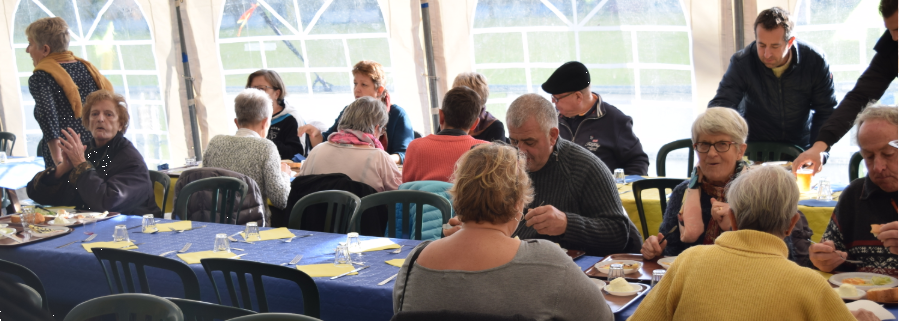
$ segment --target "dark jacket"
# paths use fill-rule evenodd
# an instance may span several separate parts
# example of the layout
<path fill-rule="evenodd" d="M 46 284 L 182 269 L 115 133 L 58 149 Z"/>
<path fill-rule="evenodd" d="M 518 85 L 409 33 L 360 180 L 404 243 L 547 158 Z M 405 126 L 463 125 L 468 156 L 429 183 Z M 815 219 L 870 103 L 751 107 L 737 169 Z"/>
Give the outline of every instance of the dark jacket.
<path fill-rule="evenodd" d="M 779 78 L 759 60 L 756 41 L 733 55 L 729 66 L 720 83 L 715 97 L 708 103 L 708 107 L 727 107 L 735 109 L 746 119 L 749 127 L 748 142 L 779 142 L 793 144 L 805 148 L 810 147 L 823 123 L 831 115 L 836 104 L 832 74 L 822 52 L 797 39 L 791 49 L 792 55 L 790 65 Z"/>
<path fill-rule="evenodd" d="M 627 175 L 647 175 L 649 159 L 643 149 L 640 141 L 633 132 L 633 122 L 631 117 L 624 114 L 616 107 L 607 103 L 597 94 L 597 102 L 575 129 L 568 125 L 567 117 L 559 116 L 559 129 L 561 137 L 585 148 L 599 158 L 611 170 L 622 167 Z"/>
<path fill-rule="evenodd" d="M 86 159 L 97 159 L 96 162 L 87 161 L 77 166 L 59 179 L 54 178 L 55 168 L 45 170 L 37 174 L 27 186 L 27 194 L 35 201 L 41 204 L 63 206 L 74 206 L 80 210 L 117 212 L 134 215 L 153 214 L 158 217 L 162 217 L 162 212 L 156 203 L 152 183 L 149 177 L 149 172 L 141 155 L 129 140 L 120 133 L 105 146 L 98 148 L 92 144 L 85 152 Z M 92 158 L 90 155 L 98 150 L 103 150 L 103 154 Z"/>
<path fill-rule="evenodd" d="M 852 128 L 855 118 L 866 106 L 871 101 L 875 101 L 880 99 L 897 75 L 897 57 L 899 57 L 897 42 L 893 40 L 887 29 L 874 47 L 875 54 L 868 67 L 859 78 L 854 88 L 848 92 L 832 114 L 823 125 L 817 137 L 817 141 L 821 141 L 832 147 Z"/>
<path fill-rule="evenodd" d="M 499 120 L 496 120 L 482 132 L 478 135 L 471 135 L 476 139 L 491 142 L 497 141 L 506 142 L 507 140 L 505 133 L 504 123 Z"/>
<path fill-rule="evenodd" d="M 281 159 L 293 159 L 294 155 L 299 154 L 307 157 L 309 149 L 305 146 L 311 146 L 309 142 L 309 135 L 306 135 L 306 144 L 301 143 L 299 136 L 297 136 L 298 124 L 296 119 L 290 113 L 271 120 L 271 125 L 266 138 L 272 141 L 277 148 Z"/>
<path fill-rule="evenodd" d="M 265 217 L 265 204 L 258 186 L 253 179 L 243 174 L 225 169 L 205 167 L 188 170 L 183 172 L 176 183 L 175 188 L 175 197 L 177 198 L 181 189 L 188 184 L 200 179 L 216 177 L 232 177 L 240 179 L 248 185 L 247 194 L 242 196 L 237 222 L 226 222 L 226 224 L 234 224 L 243 225 L 251 221 L 256 222 L 261 226 L 272 226 L 266 223 L 269 219 Z M 211 204 L 212 195 L 211 191 L 203 191 L 192 194 L 187 206 L 188 215 L 181 214 L 176 207 L 173 211 L 173 217 L 178 217 L 187 220 L 207 222 L 211 221 L 209 208 Z"/>
<path fill-rule="evenodd" d="M 302 198 L 312 193 L 327 190 L 338 190 L 347 191 L 361 198 L 376 193 L 375 189 L 364 183 L 354 181 L 343 173 L 334 173 L 332 174 L 306 175 L 295 178 L 291 185 L 291 190 L 285 210 L 273 210 L 273 226 L 287 226 L 291 209 Z M 362 212 L 360 234 L 371 236 L 384 236 L 387 224 L 387 208 L 383 206 L 378 206 Z M 324 231 L 325 218 L 323 214 L 327 209 L 328 204 L 317 204 L 307 208 L 301 222 L 303 230 L 318 231 Z"/>
<path fill-rule="evenodd" d="M 407 116 L 406 112 L 396 104 L 392 104 L 388 115 L 389 119 L 385 128 L 385 132 L 388 139 L 388 143 L 385 147 L 385 151 L 389 154 L 398 154 L 402 163 L 404 160 L 406 150 L 409 144 L 414 138 L 414 132 L 412 128 L 411 120 Z M 323 140 L 326 141 L 329 135 L 337 131 L 339 121 L 343 114 L 344 108 L 329 130 L 323 133 Z"/>

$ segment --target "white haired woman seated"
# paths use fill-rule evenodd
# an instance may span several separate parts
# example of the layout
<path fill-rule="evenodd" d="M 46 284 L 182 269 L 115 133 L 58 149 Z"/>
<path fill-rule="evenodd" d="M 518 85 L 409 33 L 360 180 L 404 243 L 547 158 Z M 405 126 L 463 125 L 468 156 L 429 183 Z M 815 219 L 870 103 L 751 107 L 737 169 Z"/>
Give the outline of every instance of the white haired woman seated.
<path fill-rule="evenodd" d="M 629 320 L 852 320 L 855 313 L 861 314 L 860 320 L 877 320 L 873 313 L 861 310 L 851 313 L 826 279 L 813 270 L 799 266 L 787 259 L 787 245 L 781 240 L 788 236 L 800 217 L 797 211 L 799 193 L 795 178 L 789 171 L 779 167 L 767 166 L 745 172 L 732 182 L 727 194 L 730 206 L 727 215 L 734 231 L 723 233 L 715 239 L 714 245 L 691 247 L 680 254 L 662 279 L 643 301 Z"/>
<path fill-rule="evenodd" d="M 392 190 L 396 190 L 402 182 L 402 176 L 390 155 L 385 152 L 384 147 L 378 139 L 383 133 L 388 121 L 388 117 L 386 109 L 381 101 L 372 97 L 364 96 L 357 99 L 345 108 L 337 126 L 338 131 L 328 137 L 328 143 L 318 145 L 310 152 L 308 157 L 301 167 L 300 175 L 343 173 L 355 181 L 367 184 L 379 192 Z"/>
<path fill-rule="evenodd" d="M 265 138 L 270 126 L 270 120 L 272 116 L 272 101 L 266 93 L 249 87 L 235 97 L 235 122 L 238 128 L 235 136 L 223 135 L 217 135 L 211 139 L 204 155 L 203 166 L 221 168 L 244 174 L 254 179 L 261 191 L 263 198 L 267 198 L 276 208 L 282 209 L 286 207 L 288 195 L 290 190 L 290 170 L 288 165 L 281 163 L 278 149 L 273 142 Z"/>

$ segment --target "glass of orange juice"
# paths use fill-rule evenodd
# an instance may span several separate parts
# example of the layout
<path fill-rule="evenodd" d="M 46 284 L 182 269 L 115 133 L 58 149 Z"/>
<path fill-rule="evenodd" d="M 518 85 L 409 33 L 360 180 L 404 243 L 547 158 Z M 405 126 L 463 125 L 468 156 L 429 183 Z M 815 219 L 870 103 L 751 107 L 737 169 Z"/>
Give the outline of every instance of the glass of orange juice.
<path fill-rule="evenodd" d="M 798 170 L 797 170 L 796 174 L 798 187 L 800 192 L 802 193 L 810 191 L 811 186 L 811 182 L 814 170 L 810 168 L 803 168 Z"/>

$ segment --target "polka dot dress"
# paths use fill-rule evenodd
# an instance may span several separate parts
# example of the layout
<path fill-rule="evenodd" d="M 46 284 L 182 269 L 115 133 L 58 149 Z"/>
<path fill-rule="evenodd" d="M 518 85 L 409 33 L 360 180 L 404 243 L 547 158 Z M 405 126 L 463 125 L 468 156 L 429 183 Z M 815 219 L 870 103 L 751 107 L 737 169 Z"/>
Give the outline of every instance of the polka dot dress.
<path fill-rule="evenodd" d="M 49 147 L 46 142 L 58 138 L 64 138 L 61 133 L 61 129 L 71 128 L 81 136 L 82 143 L 86 146 L 93 140 L 90 132 L 84 128 L 80 118 L 76 118 L 65 94 L 50 74 L 44 71 L 35 71 L 29 79 L 29 90 L 35 101 L 34 116 L 40 126 L 45 143 L 41 147 L 45 163 L 45 167 L 49 168 L 54 166 Z M 82 103 L 89 94 L 99 89 L 86 67 L 80 62 L 73 63 L 62 63 L 61 65 L 68 73 L 78 87 Z"/>

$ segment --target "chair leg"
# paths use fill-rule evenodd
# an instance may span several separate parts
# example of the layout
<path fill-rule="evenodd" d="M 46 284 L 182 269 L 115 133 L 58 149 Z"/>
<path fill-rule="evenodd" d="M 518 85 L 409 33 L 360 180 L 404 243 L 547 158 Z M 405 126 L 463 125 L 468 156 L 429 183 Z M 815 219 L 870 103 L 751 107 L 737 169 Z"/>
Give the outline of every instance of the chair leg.
<path fill-rule="evenodd" d="M 6 192 L 10 201 L 10 205 L 6 209 L 8 214 L 13 213 L 20 213 L 21 211 L 21 206 L 15 190 L 11 189 L 6 189 Z"/>

